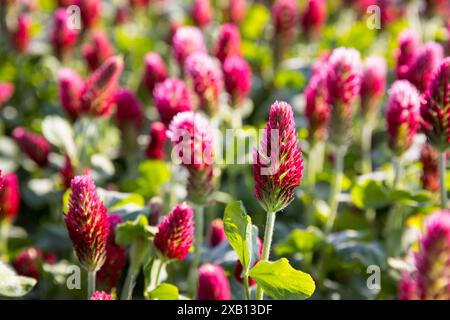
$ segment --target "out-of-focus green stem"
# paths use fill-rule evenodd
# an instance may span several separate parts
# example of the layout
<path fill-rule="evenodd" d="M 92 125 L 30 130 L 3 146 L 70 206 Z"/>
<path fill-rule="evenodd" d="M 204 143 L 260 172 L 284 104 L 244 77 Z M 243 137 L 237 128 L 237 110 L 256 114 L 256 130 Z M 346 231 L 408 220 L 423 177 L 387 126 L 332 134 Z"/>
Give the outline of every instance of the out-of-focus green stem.
<path fill-rule="evenodd" d="M 330 195 L 329 200 L 330 215 L 325 225 L 325 233 L 329 233 L 333 228 L 337 214 L 338 206 L 339 204 L 338 197 L 341 191 L 343 178 L 344 163 L 344 159 L 346 152 L 346 146 L 338 146 L 335 153 L 334 166 L 333 173 L 334 179 Z"/>
<path fill-rule="evenodd" d="M 88 300 L 91 298 L 95 291 L 96 287 L 96 271 L 88 271 L 88 276 L 87 280 L 88 286 Z"/>
<path fill-rule="evenodd" d="M 195 299 L 197 295 L 198 270 L 200 264 L 201 254 L 201 248 L 203 236 L 204 212 L 204 206 L 200 205 L 195 205 L 194 208 L 195 227 L 194 228 L 194 259 L 191 268 L 190 273 L 191 277 L 190 290 L 192 298 Z"/>
<path fill-rule="evenodd" d="M 262 254 L 261 261 L 268 261 L 269 259 L 270 251 L 272 240 L 275 221 L 276 216 L 276 212 L 267 212 L 266 219 L 265 231 L 263 243 L 263 250 Z M 262 289 L 258 284 L 256 294 L 256 300 L 263 300 L 263 296 L 264 294 Z"/>
<path fill-rule="evenodd" d="M 446 180 L 446 153 L 444 152 L 439 152 L 438 164 L 439 168 L 440 184 L 440 204 L 442 209 L 448 208 L 447 207 L 448 198 L 447 200 Z"/>
<path fill-rule="evenodd" d="M 394 171 L 394 175 L 393 186 L 392 186 L 394 190 L 398 187 L 398 184 L 400 179 L 402 167 L 401 164 L 401 158 L 397 157 L 394 157 L 393 160 Z"/>
<path fill-rule="evenodd" d="M 307 165 L 308 166 L 307 171 L 308 186 L 309 194 L 311 201 L 310 205 L 308 207 L 306 220 L 309 225 L 314 224 L 314 214 L 313 207 L 315 193 L 316 178 L 316 174 L 322 170 L 325 145 L 323 141 L 315 141 L 311 143 L 311 147 Z"/>
<path fill-rule="evenodd" d="M 371 151 L 372 146 L 372 126 L 370 122 L 367 122 L 363 124 L 362 129 L 361 143 L 362 151 L 362 171 L 365 175 L 366 174 L 370 173 L 372 170 Z"/>
<path fill-rule="evenodd" d="M 246 300 L 250 300 L 251 299 L 250 290 L 249 282 L 249 278 L 248 274 L 244 274 L 244 288 L 245 298 Z"/>

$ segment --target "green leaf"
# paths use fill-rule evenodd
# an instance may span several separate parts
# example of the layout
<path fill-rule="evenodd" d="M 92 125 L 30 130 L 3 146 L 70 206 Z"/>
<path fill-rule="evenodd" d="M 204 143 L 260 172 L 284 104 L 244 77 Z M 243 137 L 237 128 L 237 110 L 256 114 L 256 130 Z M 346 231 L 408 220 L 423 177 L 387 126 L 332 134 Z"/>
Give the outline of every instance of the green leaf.
<path fill-rule="evenodd" d="M 380 208 L 386 206 L 389 202 L 388 192 L 386 188 L 381 181 L 374 180 L 370 179 L 366 179 L 362 181 L 357 183 L 351 190 L 351 195 L 354 203 L 357 207 L 361 209 L 375 208 Z"/>
<path fill-rule="evenodd" d="M 179 295 L 179 291 L 177 287 L 171 284 L 165 283 L 160 283 L 155 289 L 150 292 L 150 295 L 151 299 L 158 300 L 178 300 Z"/>
<path fill-rule="evenodd" d="M 149 226 L 148 223 L 147 217 L 143 215 L 139 215 L 134 221 L 127 221 L 118 225 L 116 229 L 116 236 L 115 234 L 117 244 L 126 246 L 132 244 L 134 240 L 138 238 L 145 239 L 149 239 L 154 236 L 155 232 L 155 228 Z"/>
<path fill-rule="evenodd" d="M 37 281 L 32 278 L 22 276 L 18 276 L 12 268 L 0 261 L 0 296 L 13 297 L 21 297 L 27 294 L 36 285 Z"/>
<path fill-rule="evenodd" d="M 137 180 L 137 188 L 136 192 L 140 194 L 146 198 L 153 196 L 158 193 L 162 185 L 166 184 L 170 179 L 170 171 L 166 163 L 162 161 L 156 160 L 147 160 L 139 165 L 138 169 L 140 177 Z"/>
<path fill-rule="evenodd" d="M 46 116 L 42 123 L 42 128 L 43 134 L 48 141 L 55 146 L 65 151 L 71 158 L 75 156 L 76 152 L 76 146 L 74 138 L 74 133 L 71 126 L 69 122 L 63 118 L 58 116 Z"/>
<path fill-rule="evenodd" d="M 322 243 L 323 237 L 319 230 L 313 228 L 309 228 L 306 230 L 296 229 L 291 232 L 285 240 L 278 244 L 275 248 L 275 252 L 277 256 L 281 256 L 290 255 L 301 252 L 302 253 L 308 252 L 312 252 L 318 245 Z"/>
<path fill-rule="evenodd" d="M 250 271 L 249 275 L 253 278 L 266 294 L 275 299 L 280 300 L 302 300 L 310 297 L 315 292 L 315 285 L 314 281 L 310 275 L 301 271 L 295 270 L 289 263 L 287 259 L 283 258 L 274 262 L 261 261 L 254 266 Z"/>
<path fill-rule="evenodd" d="M 249 268 L 258 258 L 257 229 L 252 225 L 250 216 L 248 216 L 244 207 L 242 201 L 236 201 L 231 203 L 226 207 L 224 215 L 224 228 L 228 241 L 236 252 L 243 267 L 244 272 L 247 272 Z"/>

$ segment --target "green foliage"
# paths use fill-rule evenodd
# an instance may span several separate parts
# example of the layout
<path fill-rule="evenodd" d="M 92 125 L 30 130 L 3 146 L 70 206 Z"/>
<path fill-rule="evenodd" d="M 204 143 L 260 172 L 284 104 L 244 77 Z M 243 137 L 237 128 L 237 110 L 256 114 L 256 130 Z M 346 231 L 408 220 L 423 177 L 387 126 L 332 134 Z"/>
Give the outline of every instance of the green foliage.
<path fill-rule="evenodd" d="M 37 282 L 35 279 L 27 277 L 17 275 L 12 268 L 0 261 L 0 296 L 15 297 L 15 298 L 24 296 L 33 289 Z"/>
<path fill-rule="evenodd" d="M 134 240 L 139 239 L 150 239 L 154 236 L 155 232 L 155 228 L 148 225 L 148 221 L 145 215 L 140 215 L 133 221 L 127 221 L 118 225 L 116 228 L 116 243 L 120 245 L 127 246 L 132 244 Z"/>

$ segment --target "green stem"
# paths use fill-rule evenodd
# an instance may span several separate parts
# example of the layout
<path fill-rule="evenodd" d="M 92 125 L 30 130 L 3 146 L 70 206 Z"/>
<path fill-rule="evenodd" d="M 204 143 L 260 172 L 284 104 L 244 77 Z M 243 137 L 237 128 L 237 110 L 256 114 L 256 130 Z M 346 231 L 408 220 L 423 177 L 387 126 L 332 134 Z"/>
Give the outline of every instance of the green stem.
<path fill-rule="evenodd" d="M 96 271 L 88 271 L 88 279 L 87 277 L 88 285 L 88 300 L 91 298 L 95 291 L 96 285 Z"/>
<path fill-rule="evenodd" d="M 438 165 L 439 165 L 440 185 L 440 194 L 441 204 L 440 204 L 442 209 L 446 209 L 448 200 L 447 198 L 446 181 L 446 153 L 444 152 L 439 152 Z"/>
<path fill-rule="evenodd" d="M 130 254 L 129 252 L 130 259 L 130 263 L 126 279 L 122 290 L 121 297 L 122 300 L 131 300 L 135 284 L 135 281 L 139 273 L 142 264 L 148 252 L 148 240 L 144 238 L 136 238 L 133 242 L 130 248 Z"/>
<path fill-rule="evenodd" d="M 155 287 L 158 286 L 160 278 L 161 271 L 162 269 L 165 264 L 165 263 L 162 259 L 161 261 L 160 259 L 159 264 L 156 275 L 155 282 Z"/>
<path fill-rule="evenodd" d="M 397 188 L 400 178 L 401 174 L 401 159 L 397 157 L 395 157 L 393 158 L 394 172 L 394 177 L 393 186 L 392 186 L 394 190 Z"/>
<path fill-rule="evenodd" d="M 310 199 L 310 203 L 307 210 L 306 217 L 306 221 L 309 226 L 314 224 L 314 210 L 315 193 L 316 177 L 316 173 L 322 170 L 324 153 L 324 143 L 321 141 L 315 141 L 311 143 L 311 147 L 307 165 L 308 165 L 307 175 L 309 195 Z"/>
<path fill-rule="evenodd" d="M 346 146 L 338 146 L 335 155 L 335 160 L 333 173 L 334 179 L 331 191 L 329 200 L 330 216 L 327 221 L 325 225 L 325 233 L 329 233 L 333 228 L 337 214 L 338 206 L 339 204 L 338 197 L 341 191 L 343 177 L 344 163 L 344 159 L 346 151 Z"/>
<path fill-rule="evenodd" d="M 4 262 L 8 262 L 9 260 L 8 247 L 8 238 L 10 226 L 10 224 L 8 221 L 4 221 L 0 223 L 0 256 L 3 260 Z"/>
<path fill-rule="evenodd" d="M 121 300 L 131 300 L 134 286 L 134 281 L 135 283 L 132 267 L 130 264 L 127 274 L 122 291 L 121 298 Z"/>
<path fill-rule="evenodd" d="M 371 147 L 372 141 L 372 125 L 368 122 L 363 124 L 362 131 L 361 143 L 362 151 L 362 172 L 365 174 L 372 172 L 371 150 L 372 146 Z"/>
<path fill-rule="evenodd" d="M 270 252 L 272 240 L 275 221 L 276 216 L 276 212 L 267 212 L 266 219 L 265 231 L 263 243 L 263 250 L 262 254 L 261 261 L 268 261 L 269 259 Z M 264 294 L 262 289 L 258 284 L 256 294 L 256 300 L 263 300 L 263 296 Z"/>
<path fill-rule="evenodd" d="M 248 274 L 244 274 L 244 286 L 245 290 L 244 291 L 245 295 L 245 299 L 248 300 L 252 299 L 251 298 L 249 282 L 249 278 Z"/>
<path fill-rule="evenodd" d="M 196 205 L 194 209 L 195 213 L 194 217 L 195 219 L 195 224 L 194 233 L 195 231 L 194 240 L 194 258 L 193 262 L 191 266 L 191 294 L 194 300 L 197 295 L 198 271 L 200 263 L 201 253 L 201 247 L 203 235 L 204 213 L 204 206 Z"/>

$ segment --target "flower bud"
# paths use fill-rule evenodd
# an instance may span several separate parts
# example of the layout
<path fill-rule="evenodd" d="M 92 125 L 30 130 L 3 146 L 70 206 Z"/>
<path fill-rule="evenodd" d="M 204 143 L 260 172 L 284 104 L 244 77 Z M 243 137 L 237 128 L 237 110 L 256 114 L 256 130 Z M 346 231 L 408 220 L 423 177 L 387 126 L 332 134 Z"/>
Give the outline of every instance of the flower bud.
<path fill-rule="evenodd" d="M 112 45 L 106 35 L 106 34 L 100 31 L 93 31 L 89 42 L 84 44 L 81 49 L 81 52 L 89 67 L 90 71 L 93 71 L 100 67 L 106 60 L 114 54 L 114 49 Z"/>
<path fill-rule="evenodd" d="M 117 107 L 116 114 L 116 121 L 119 127 L 122 131 L 127 129 L 127 127 L 131 127 L 131 129 L 137 133 L 139 132 L 142 126 L 144 119 L 144 113 L 143 108 L 140 102 L 135 94 L 131 90 L 124 88 L 122 88 L 117 91 L 116 102 Z"/>
<path fill-rule="evenodd" d="M 50 153 L 51 149 L 50 145 L 44 137 L 40 135 L 31 132 L 22 127 L 18 127 L 13 130 L 12 135 L 13 138 L 18 145 L 22 152 L 24 153 L 40 167 L 46 167 L 48 164 L 48 157 Z"/>
<path fill-rule="evenodd" d="M 60 8 L 55 11 L 54 16 L 54 20 L 52 28 L 50 32 L 50 40 L 52 44 L 55 55 L 60 59 L 67 55 L 71 52 L 77 41 L 78 37 L 78 32 L 74 29 L 68 27 L 67 22 L 70 17 L 65 8 Z"/>
<path fill-rule="evenodd" d="M 233 55 L 241 55 L 241 38 L 239 30 L 234 24 L 230 23 L 225 23 L 227 24 L 222 25 L 219 31 L 215 45 L 214 50 L 214 55 L 223 63 L 226 58 Z"/>
<path fill-rule="evenodd" d="M 208 264 L 210 263 L 200 266 L 199 271 L 197 297 L 198 300 L 230 300 L 231 296 L 230 287 L 229 282 L 222 267 L 216 264 Z"/>
<path fill-rule="evenodd" d="M 239 24 L 244 20 L 247 12 L 247 5 L 246 0 L 229 0 L 227 10 L 228 20 L 233 23 L 238 25 Z"/>
<path fill-rule="evenodd" d="M 305 111 L 305 117 L 307 118 L 308 122 L 309 137 L 311 141 L 324 141 L 328 136 L 328 128 L 331 110 L 328 101 L 328 95 L 326 79 L 326 72 L 318 72 L 310 78 L 310 81 L 305 89 L 304 94 L 306 102 Z"/>
<path fill-rule="evenodd" d="M 406 79 L 409 71 L 408 71 L 411 64 L 419 48 L 420 44 L 419 38 L 416 33 L 412 31 L 407 29 L 400 34 L 398 39 L 399 45 L 396 55 L 396 74 L 398 79 Z"/>
<path fill-rule="evenodd" d="M 380 108 L 380 104 L 386 88 L 387 66 L 386 61 L 381 56 L 371 56 L 365 60 L 362 77 L 361 90 L 361 106 L 363 115 L 367 121 L 369 116 L 371 121 L 377 114 Z"/>
<path fill-rule="evenodd" d="M 211 222 L 209 233 L 210 240 L 209 238 L 209 243 L 211 247 L 215 247 L 219 245 L 224 241 L 226 241 L 226 234 L 225 234 L 223 221 L 220 219 L 216 219 Z"/>
<path fill-rule="evenodd" d="M 298 20 L 298 15 L 297 0 L 276 0 L 272 8 L 272 18 L 275 31 L 276 35 L 288 41 L 292 36 Z"/>
<path fill-rule="evenodd" d="M 15 48 L 18 52 L 22 53 L 26 52 L 29 46 L 30 39 L 31 35 L 30 36 L 31 28 L 31 22 L 27 14 L 22 14 L 18 16 L 17 23 L 15 30 L 11 32 L 11 37 L 12 43 Z"/>
<path fill-rule="evenodd" d="M 183 80 L 175 79 L 168 79 L 156 85 L 153 91 L 153 96 L 154 102 L 159 114 L 161 121 L 167 126 L 169 125 L 175 115 L 181 112 L 190 111 L 192 110 L 190 94 Z"/>
<path fill-rule="evenodd" d="M 59 175 L 63 184 L 66 189 L 68 189 L 72 180 L 75 176 L 76 171 L 69 156 L 65 154 L 64 158 L 64 162 L 59 172 Z"/>
<path fill-rule="evenodd" d="M 427 143 L 422 146 L 420 157 L 420 161 L 422 164 L 422 171 L 421 180 L 422 188 L 434 192 L 438 191 L 440 186 L 439 181 L 438 156 L 438 152 L 429 144 Z"/>
<path fill-rule="evenodd" d="M 18 254 L 13 263 L 13 266 L 18 275 L 29 277 L 36 279 L 39 279 L 41 274 L 42 252 L 38 248 L 31 247 L 24 249 Z"/>
<path fill-rule="evenodd" d="M 89 29 L 95 25 L 100 19 L 102 14 L 102 1 L 100 0 L 78 0 L 77 5 L 79 6 L 82 20 L 83 24 L 83 28 Z"/>
<path fill-rule="evenodd" d="M 172 48 L 174 57 L 178 62 L 181 68 L 182 68 L 187 57 L 196 52 L 205 53 L 206 55 L 207 51 L 206 46 L 201 31 L 195 27 L 188 26 L 186 27 L 178 27 L 172 39 Z"/>
<path fill-rule="evenodd" d="M 308 0 L 305 9 L 302 14 L 301 19 L 302 31 L 304 35 L 307 39 L 314 38 L 318 37 L 320 34 L 326 19 L 327 12 L 326 11 L 326 2 L 323 0 Z"/>
<path fill-rule="evenodd" d="M 213 16 L 213 9 L 211 5 L 210 0 L 194 0 L 191 11 L 191 16 L 194 22 L 198 27 L 203 28 L 210 24 L 211 21 Z"/>
<path fill-rule="evenodd" d="M 19 211 L 20 201 L 20 193 L 18 180 L 17 176 L 13 173 L 6 173 L 3 177 L 3 186 L 0 192 L 0 223 L 4 221 L 8 221 L 9 222 L 15 219 Z"/>
<path fill-rule="evenodd" d="M 81 112 L 81 95 L 84 88 L 84 82 L 80 75 L 72 69 L 68 68 L 63 68 L 58 75 L 58 87 L 60 103 L 65 111 L 69 116 L 72 120 L 76 120 L 79 116 Z"/>
<path fill-rule="evenodd" d="M 252 84 L 252 74 L 251 69 L 249 65 L 245 59 L 240 56 L 229 56 L 231 57 L 226 58 L 223 64 L 223 72 L 225 87 L 227 91 L 231 97 L 232 106 L 237 106 L 241 105 L 243 101 L 247 98 L 250 92 Z"/>
<path fill-rule="evenodd" d="M 162 82 L 168 78 L 168 73 L 164 62 L 160 55 L 154 52 L 150 52 L 145 56 L 144 61 L 144 73 L 143 77 L 142 82 L 148 91 L 152 93 L 157 83 Z"/>
<path fill-rule="evenodd" d="M 148 159 L 164 160 L 165 156 L 165 152 L 166 130 L 166 126 L 161 122 L 154 122 L 151 124 L 149 136 L 150 138 L 150 142 L 148 146 L 146 151 L 146 155 Z"/>

